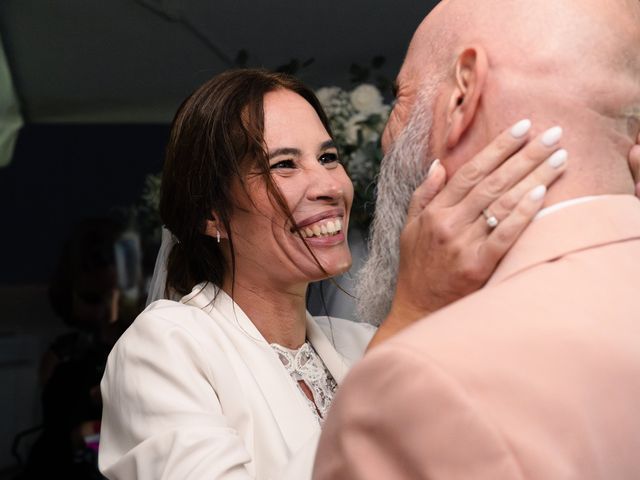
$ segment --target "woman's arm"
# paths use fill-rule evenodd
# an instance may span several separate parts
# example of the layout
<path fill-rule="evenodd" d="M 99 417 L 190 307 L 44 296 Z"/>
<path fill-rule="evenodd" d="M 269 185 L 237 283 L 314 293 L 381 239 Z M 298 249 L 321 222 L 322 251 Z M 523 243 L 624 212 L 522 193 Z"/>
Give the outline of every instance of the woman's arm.
<path fill-rule="evenodd" d="M 435 161 L 424 183 L 413 194 L 400 243 L 400 261 L 396 291 L 390 312 L 369 344 L 368 350 L 415 321 L 481 288 L 491 275 L 499 262 L 542 206 L 544 196 L 538 186 L 548 187 L 564 172 L 565 164 L 553 167 L 547 160 L 560 146 L 546 147 L 538 136 L 529 142 L 528 136 L 517 138 L 507 130 L 465 164 L 446 183 L 446 171 Z M 494 229 L 488 227 L 482 212 L 486 207 L 501 221 Z"/>
<path fill-rule="evenodd" d="M 237 431 L 230 425 L 221 408 L 209 370 L 214 352 L 206 352 L 197 339 L 178 323 L 153 312 L 144 312 L 113 349 L 101 384 L 104 406 L 99 455 L 100 469 L 107 478 L 127 480 L 192 479 L 249 480 L 253 477 L 245 467 L 252 459 Z M 179 320 L 174 308 L 169 310 Z"/>

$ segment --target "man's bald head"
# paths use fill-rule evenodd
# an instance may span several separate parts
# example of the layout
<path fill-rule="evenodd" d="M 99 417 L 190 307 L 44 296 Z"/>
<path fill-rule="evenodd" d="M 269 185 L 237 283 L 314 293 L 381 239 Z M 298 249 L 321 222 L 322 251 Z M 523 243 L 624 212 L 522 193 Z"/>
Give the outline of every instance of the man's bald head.
<path fill-rule="evenodd" d="M 414 35 L 407 56 L 407 64 L 421 65 L 437 63 L 437 68 L 446 69 L 452 66 L 456 56 L 464 46 L 476 43 L 482 45 L 491 52 L 492 68 L 517 67 L 522 70 L 536 73 L 554 70 L 559 64 L 563 67 L 562 73 L 582 64 L 582 59 L 576 57 L 579 52 L 601 65 L 606 65 L 640 75 L 640 0 L 634 0 L 511 0 L 485 0 L 480 4 L 470 0 L 443 0 L 423 21 Z M 630 44 L 639 48 L 629 49 Z"/>
<path fill-rule="evenodd" d="M 627 153 L 640 129 L 640 0 L 485 0 L 480 4 L 471 0 L 443 0 L 423 21 L 414 35 L 398 79 L 400 93 L 397 110 L 393 113 L 384 138 L 386 147 L 401 133 L 403 125 L 417 103 L 422 84 L 435 77 L 439 79 L 440 87 L 432 102 L 434 124 L 431 148 L 451 174 L 503 129 L 523 117 L 530 117 L 539 130 L 560 123 L 567 131 L 567 146 L 572 156 L 586 160 L 588 154 Z M 583 139 L 592 137 L 595 130 L 603 133 L 601 145 L 591 144 L 588 150 Z M 618 191 L 628 189 L 621 169 L 616 178 Z M 611 174 L 611 165 L 599 166 L 601 174 Z M 563 176 L 562 184 L 575 175 L 575 170 Z"/>

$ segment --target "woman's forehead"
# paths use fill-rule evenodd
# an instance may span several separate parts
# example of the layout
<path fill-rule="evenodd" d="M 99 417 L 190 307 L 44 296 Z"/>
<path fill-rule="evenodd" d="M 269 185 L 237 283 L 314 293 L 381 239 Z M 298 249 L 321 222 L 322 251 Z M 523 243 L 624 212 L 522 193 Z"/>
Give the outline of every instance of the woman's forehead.
<path fill-rule="evenodd" d="M 301 96 L 289 90 L 280 89 L 266 94 L 264 100 L 264 139 L 269 150 L 294 147 L 301 143 L 321 143 L 329 139 L 329 135 L 318 114 L 311 104 Z"/>

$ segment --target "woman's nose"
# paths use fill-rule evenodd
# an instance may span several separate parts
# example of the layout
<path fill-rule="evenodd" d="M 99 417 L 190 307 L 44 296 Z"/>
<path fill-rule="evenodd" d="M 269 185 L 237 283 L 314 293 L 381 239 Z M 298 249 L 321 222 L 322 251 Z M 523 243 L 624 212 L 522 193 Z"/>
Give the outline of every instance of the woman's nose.
<path fill-rule="evenodd" d="M 307 197 L 311 200 L 315 200 L 336 201 L 344 196 L 343 186 L 338 177 L 338 169 L 328 169 L 323 166 L 319 165 L 308 178 L 309 184 L 307 190 Z"/>

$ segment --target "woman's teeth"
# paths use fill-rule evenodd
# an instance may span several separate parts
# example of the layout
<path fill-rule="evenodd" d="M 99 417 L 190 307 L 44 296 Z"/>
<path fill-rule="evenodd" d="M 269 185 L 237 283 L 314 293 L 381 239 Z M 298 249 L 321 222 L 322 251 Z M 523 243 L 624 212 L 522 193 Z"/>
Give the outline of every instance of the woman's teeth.
<path fill-rule="evenodd" d="M 313 225 L 300 228 L 300 232 L 303 238 L 319 237 L 323 237 L 335 235 L 342 230 L 342 222 L 340 218 L 336 218 L 334 219 L 320 222 Z"/>

